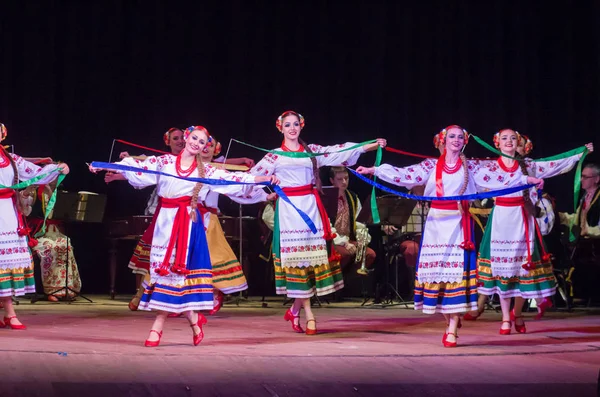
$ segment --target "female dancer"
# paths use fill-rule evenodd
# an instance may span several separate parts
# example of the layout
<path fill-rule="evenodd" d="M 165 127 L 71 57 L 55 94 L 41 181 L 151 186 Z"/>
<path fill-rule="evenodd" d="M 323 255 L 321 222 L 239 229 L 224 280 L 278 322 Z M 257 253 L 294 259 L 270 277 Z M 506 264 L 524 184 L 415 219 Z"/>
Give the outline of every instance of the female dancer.
<path fill-rule="evenodd" d="M 473 238 L 473 223 L 469 216 L 468 202 L 445 201 L 441 200 L 432 202 L 428 213 L 419 256 L 415 286 L 415 310 L 422 309 L 426 314 L 443 313 L 447 323 L 447 329 L 442 339 L 444 347 L 457 347 L 457 330 L 460 326 L 460 314 L 476 308 L 477 294 L 476 271 L 476 260 Z M 476 188 L 469 168 L 475 168 L 475 163 L 467 161 L 462 151 L 468 140 L 468 132 L 456 125 L 452 125 L 442 130 L 438 135 L 439 146 L 445 149 L 438 160 L 428 159 L 417 165 L 401 168 L 394 167 L 386 164 L 372 168 L 359 167 L 356 171 L 362 174 L 373 174 L 387 182 L 409 188 L 420 185 L 425 185 L 425 196 L 442 197 L 476 193 Z"/>
<path fill-rule="evenodd" d="M 480 248 L 478 260 L 479 294 L 490 296 L 496 293 L 500 296 L 502 312 L 502 324 L 499 332 L 502 336 L 510 334 L 513 321 L 516 332 L 525 333 L 526 329 L 522 316 L 523 299 L 551 297 L 555 292 L 556 284 L 552 269 L 550 255 L 546 253 L 535 219 L 534 203 L 538 201 L 538 192 L 532 189 L 495 198 L 495 206 L 488 220 Z M 541 178 L 547 178 L 567 172 L 572 169 L 581 157 L 581 153 L 561 160 L 538 162 L 529 160 L 519 161 L 500 156 L 497 161 L 487 162 L 474 174 L 477 182 L 493 189 L 519 185 L 522 177 L 531 175 Z M 520 135 L 512 129 L 504 129 L 494 135 L 494 144 L 504 154 L 514 157 L 519 143 Z M 509 310 L 512 297 L 516 298 L 514 308 Z M 594 146 L 590 143 L 585 146 L 591 153 Z"/>
<path fill-rule="evenodd" d="M 317 228 L 317 233 L 313 234 L 300 217 L 292 205 L 280 199 L 276 202 L 275 225 L 273 243 L 276 289 L 277 294 L 285 294 L 294 300 L 292 307 L 285 313 L 284 320 L 292 322 L 293 331 L 300 333 L 304 332 L 299 324 L 300 309 L 304 308 L 307 322 L 306 327 L 306 335 L 317 334 L 316 321 L 310 306 L 310 298 L 315 294 L 319 296 L 329 294 L 343 288 L 343 282 L 339 259 L 328 254 L 332 238 L 330 223 L 322 204 L 318 193 L 321 188 L 318 168 L 322 166 L 353 165 L 361 154 L 386 144 L 385 139 L 378 139 L 376 143 L 337 153 L 341 149 L 348 148 L 354 144 L 348 143 L 326 147 L 315 145 L 307 145 L 299 136 L 305 124 L 304 117 L 293 111 L 286 111 L 276 120 L 276 126 L 283 136 L 282 146 L 275 150 L 287 152 L 302 152 L 315 153 L 334 152 L 327 155 L 308 158 L 295 158 L 269 153 L 250 170 L 253 175 L 276 175 L 282 182 L 283 190 L 293 204 L 308 215 Z"/>
<path fill-rule="evenodd" d="M 35 292 L 32 261 L 27 239 L 27 231 L 24 225 L 22 212 L 19 207 L 17 194 L 15 190 L 7 188 L 0 188 L 0 250 L 2 254 L 0 258 L 0 301 L 4 307 L 4 322 L 0 321 L 0 327 L 8 326 L 12 329 L 25 330 L 26 326 L 21 323 L 16 316 L 11 296 L 18 296 Z M 0 144 L 0 185 L 8 187 L 47 173 L 49 174 L 34 183 L 41 185 L 46 184 L 56 179 L 59 173 L 68 174 L 69 168 L 65 163 L 47 165 L 43 168 L 25 160 L 19 156 L 8 153 Z M 0 123 L 0 142 L 6 138 L 7 130 L 4 125 Z M 58 172 L 52 172 L 58 169 Z"/>
<path fill-rule="evenodd" d="M 185 314 L 193 330 L 193 344 L 198 345 L 203 338 L 202 325 L 206 323 L 206 318 L 195 310 L 213 310 L 213 299 L 210 260 L 206 242 L 203 214 L 208 210 L 201 204 L 209 189 L 225 194 L 245 196 L 253 186 L 228 185 L 204 185 L 166 176 L 128 171 L 122 173 L 131 185 L 139 188 L 156 184 L 159 201 L 153 232 L 150 256 L 150 283 L 144 282 L 144 291 L 139 308 L 143 310 L 157 310 L 158 313 L 144 346 L 150 347 L 159 345 L 165 320 L 168 312 Z M 178 156 L 164 155 L 159 157 L 149 156 L 144 161 L 127 158 L 118 163 L 185 177 L 202 177 L 240 182 L 258 182 L 269 181 L 276 183 L 277 179 L 273 177 L 256 177 L 242 173 L 230 173 L 201 162 L 200 153 L 210 139 L 205 127 L 195 126 L 186 129 L 184 137 L 186 143 L 184 149 Z M 92 173 L 99 170 L 91 168 Z"/>
<path fill-rule="evenodd" d="M 226 239 L 217 215 L 220 213 L 218 206 L 218 192 L 209 191 L 203 203 L 209 211 L 209 218 L 206 224 L 206 233 L 213 273 L 212 277 L 214 292 L 214 308 L 208 313 L 213 315 L 219 311 L 223 304 L 224 294 L 230 294 L 248 289 L 247 282 L 240 263 Z M 201 152 L 201 158 L 204 163 L 217 162 L 224 162 L 224 157 L 217 158 L 221 151 L 221 144 L 211 135 L 211 140 Z M 241 198 L 237 197 L 234 201 L 244 204 L 250 204 L 265 201 L 270 197 L 261 189 L 254 189 L 248 197 Z M 249 164 L 249 159 L 239 158 L 234 162 L 241 165 Z"/>

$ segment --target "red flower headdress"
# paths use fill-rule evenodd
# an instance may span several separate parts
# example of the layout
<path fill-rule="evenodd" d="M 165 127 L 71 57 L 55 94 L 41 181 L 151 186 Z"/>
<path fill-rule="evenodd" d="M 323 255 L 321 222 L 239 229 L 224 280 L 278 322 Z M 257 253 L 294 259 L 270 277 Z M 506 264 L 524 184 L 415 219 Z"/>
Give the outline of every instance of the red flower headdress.
<path fill-rule="evenodd" d="M 284 112 L 277 118 L 276 123 L 276 128 L 281 132 L 282 130 L 283 118 L 288 116 L 289 115 L 294 115 L 298 117 L 300 124 L 300 128 L 302 128 L 303 129 L 305 125 L 305 121 L 304 117 L 300 114 L 294 111 L 289 110 Z"/>

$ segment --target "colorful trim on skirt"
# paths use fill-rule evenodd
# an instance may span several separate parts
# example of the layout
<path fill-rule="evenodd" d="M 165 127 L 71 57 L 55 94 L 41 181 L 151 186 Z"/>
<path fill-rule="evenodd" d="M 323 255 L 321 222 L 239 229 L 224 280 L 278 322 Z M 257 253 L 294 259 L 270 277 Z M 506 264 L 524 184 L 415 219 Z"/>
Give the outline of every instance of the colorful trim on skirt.
<path fill-rule="evenodd" d="M 212 270 L 202 216 L 197 212 L 198 222 L 193 222 L 189 241 L 188 254 L 186 267 L 190 272 L 187 276 L 182 276 L 184 282 L 174 285 L 161 283 L 159 275 L 151 274 L 149 284 L 146 279 L 143 283 L 144 291 L 138 309 L 143 310 L 158 310 L 176 313 L 192 310 L 212 310 L 214 306 L 212 279 Z"/>
<path fill-rule="evenodd" d="M 512 277 L 507 277 L 493 276 L 492 267 L 490 259 L 491 245 L 491 226 L 485 231 L 480 248 L 477 262 L 478 266 L 478 271 L 479 285 L 478 289 L 479 293 L 490 296 L 497 293 L 501 298 L 521 297 L 527 299 L 542 298 L 554 295 L 556 291 L 556 280 L 554 276 L 551 261 L 543 262 L 540 254 L 541 248 L 539 239 L 535 236 L 531 258 L 534 269 L 530 271 L 524 276 L 516 275 Z M 487 224 L 490 225 L 490 219 Z"/>
<path fill-rule="evenodd" d="M 311 266 L 303 268 L 293 267 L 285 267 L 281 266 L 279 259 L 274 256 L 276 294 L 286 295 L 290 298 L 309 298 L 315 295 L 320 296 L 330 294 L 343 288 L 344 285 L 341 266 L 338 261 L 325 264 L 315 267 Z"/>
<path fill-rule="evenodd" d="M 421 310 L 426 314 L 431 314 L 440 313 L 445 314 L 462 313 L 477 310 L 477 301 L 478 295 L 476 263 L 476 254 L 475 250 L 464 250 L 464 264 L 463 281 L 454 283 L 441 282 L 431 283 L 419 283 L 418 278 L 418 270 L 415 278 L 414 301 L 414 310 Z M 473 232 L 473 223 L 471 222 L 470 227 Z"/>
<path fill-rule="evenodd" d="M 134 274 L 140 274 L 144 275 L 149 273 L 150 263 L 150 256 L 152 237 L 154 232 L 155 218 L 153 220 L 144 233 L 135 248 L 132 256 L 128 265 Z"/>
<path fill-rule="evenodd" d="M 35 286 L 33 264 L 27 268 L 5 269 L 0 269 L 0 297 L 22 296 L 22 295 L 30 293 L 35 293 Z"/>
<path fill-rule="evenodd" d="M 213 273 L 212 278 L 213 287 L 225 294 L 230 294 L 248 289 L 247 281 L 243 272 L 241 265 L 226 239 L 217 215 L 210 213 L 210 219 L 209 226 L 206 234 L 209 250 Z"/>

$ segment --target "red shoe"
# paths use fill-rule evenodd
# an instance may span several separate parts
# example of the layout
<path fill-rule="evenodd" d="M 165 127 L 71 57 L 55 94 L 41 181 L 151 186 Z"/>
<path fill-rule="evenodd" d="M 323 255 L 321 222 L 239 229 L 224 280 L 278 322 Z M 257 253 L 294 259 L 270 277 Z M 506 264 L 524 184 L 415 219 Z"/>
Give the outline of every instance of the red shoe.
<path fill-rule="evenodd" d="M 308 321 L 307 319 L 306 331 L 306 335 L 316 335 L 317 333 L 316 324 L 316 320 L 314 319 L 309 319 Z M 315 329 L 309 329 L 308 327 L 308 323 L 311 322 L 311 321 L 315 323 Z"/>
<path fill-rule="evenodd" d="M 482 314 L 484 310 L 480 311 L 478 310 L 476 315 L 475 316 L 470 314 L 470 312 L 467 312 L 463 317 L 465 321 L 476 321 Z"/>
<path fill-rule="evenodd" d="M 221 291 L 217 291 L 217 303 L 215 304 L 213 309 L 209 311 L 209 315 L 213 315 L 217 313 L 221 308 L 223 304 L 224 296 L 224 295 Z"/>
<path fill-rule="evenodd" d="M 522 314 L 521 316 L 516 316 L 513 309 L 510 314 L 511 318 L 511 322 L 512 320 L 514 323 L 515 330 L 519 333 L 523 333 L 522 334 L 526 333 L 526 327 L 524 321 L 524 319 L 522 325 L 518 325 L 516 322 L 516 319 L 523 319 L 523 318 Z"/>
<path fill-rule="evenodd" d="M 553 306 L 552 301 L 548 298 L 544 298 L 542 302 L 538 305 L 539 311 L 537 315 L 535 316 L 535 320 L 540 320 L 544 315 L 546 310 L 552 307 Z"/>
<path fill-rule="evenodd" d="M 134 304 L 132 299 L 132 301 L 129 302 L 128 307 L 130 311 L 136 311 L 138 310 L 139 302 L 138 300 L 138 304 Z"/>
<path fill-rule="evenodd" d="M 509 328 L 507 329 L 500 328 L 499 333 L 501 335 L 510 335 L 511 331 L 512 322 L 510 321 L 502 321 L 502 323 L 509 323 Z"/>
<path fill-rule="evenodd" d="M 207 320 L 203 314 L 199 313 L 198 314 L 198 319 L 196 323 L 196 324 L 189 325 L 193 328 L 194 326 L 198 326 L 200 330 L 199 334 L 198 335 L 194 334 L 193 337 L 193 342 L 194 346 L 197 346 L 203 339 L 204 335 L 202 326 L 207 323 Z"/>
<path fill-rule="evenodd" d="M 299 324 L 295 324 L 295 319 L 299 318 L 299 315 L 295 316 L 293 314 L 289 308 L 284 315 L 284 320 L 289 321 L 291 321 L 293 330 L 298 333 L 304 333 L 304 331 L 300 326 Z"/>
<path fill-rule="evenodd" d="M 155 347 L 159 346 L 160 342 L 163 332 L 161 331 L 159 332 L 155 330 L 151 329 L 150 332 L 151 333 L 153 332 L 157 334 L 158 336 L 158 340 L 156 341 L 151 341 L 147 339 L 144 344 L 145 347 Z"/>
<path fill-rule="evenodd" d="M 448 332 L 446 333 L 445 333 L 443 338 L 442 339 L 443 346 L 447 348 L 457 347 L 457 343 L 456 341 L 452 342 L 448 342 L 447 340 L 447 336 L 450 335 L 456 336 L 454 337 L 457 338 L 459 337 L 457 335 L 453 333 Z"/>
<path fill-rule="evenodd" d="M 14 330 L 24 330 L 27 328 L 26 326 L 22 324 L 16 325 L 12 324 L 11 321 L 14 317 L 14 319 L 18 318 L 16 316 L 12 316 L 10 317 L 4 317 L 4 320 L 5 326 L 9 327 Z"/>

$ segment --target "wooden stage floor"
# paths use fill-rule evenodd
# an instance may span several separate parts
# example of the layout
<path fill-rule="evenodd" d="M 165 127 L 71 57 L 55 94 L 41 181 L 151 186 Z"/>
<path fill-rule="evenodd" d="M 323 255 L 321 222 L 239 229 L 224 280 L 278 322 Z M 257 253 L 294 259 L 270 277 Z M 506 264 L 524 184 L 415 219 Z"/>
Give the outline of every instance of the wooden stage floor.
<path fill-rule="evenodd" d="M 110 300 L 105 296 L 92 296 L 93 304 L 80 300 L 71 304 L 42 302 L 31 304 L 23 298 L 17 309 L 20 319 L 29 327 L 24 332 L 0 328 L 0 397 L 38 396 L 42 397 L 77 396 L 267 396 L 500 396 L 505 397 L 528 396 L 597 396 L 600 365 L 600 310 L 579 309 L 572 313 L 550 312 L 542 321 L 527 321 L 528 334 L 504 336 L 498 334 L 500 314 L 488 311 L 477 322 L 466 322 L 460 331 L 459 348 L 445 349 L 440 345 L 445 322 L 440 315 L 428 316 L 404 307 L 360 306 L 360 301 L 327 304 L 315 309 L 320 333 L 314 337 L 293 333 L 289 324 L 283 320 L 284 309 L 282 299 L 270 298 L 264 308 L 258 298 L 227 305 L 216 315 L 208 318 L 203 343 L 193 347 L 191 330 L 184 318 L 168 318 L 160 348 L 143 348 L 154 315 L 148 312 L 129 312 L 126 297 Z"/>

